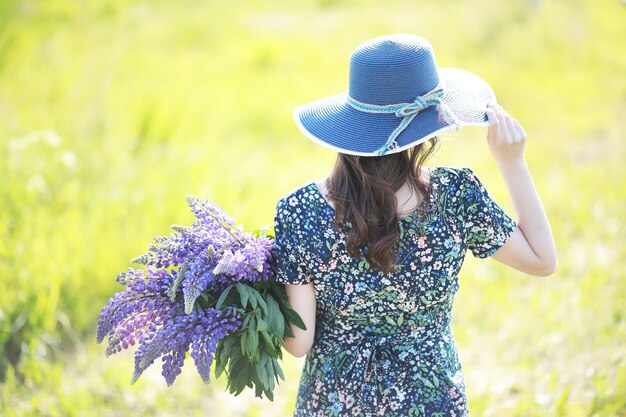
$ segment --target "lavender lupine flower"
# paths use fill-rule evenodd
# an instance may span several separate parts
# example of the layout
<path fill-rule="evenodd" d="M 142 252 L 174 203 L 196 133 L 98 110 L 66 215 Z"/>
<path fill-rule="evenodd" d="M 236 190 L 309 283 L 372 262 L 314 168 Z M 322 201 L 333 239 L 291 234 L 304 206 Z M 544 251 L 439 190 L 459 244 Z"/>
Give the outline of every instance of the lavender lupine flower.
<path fill-rule="evenodd" d="M 225 335 L 240 328 L 241 323 L 234 311 L 229 309 L 224 313 L 209 307 L 208 309 L 194 311 L 190 314 L 183 314 L 171 318 L 160 327 L 152 326 L 148 329 L 148 334 L 141 342 L 135 354 L 135 367 L 131 384 L 135 382 L 139 377 L 158 357 L 163 356 L 162 374 L 165 378 L 168 385 L 172 384 L 181 371 L 187 350 L 192 347 L 191 353 L 198 371 L 203 380 L 208 383 L 210 379 L 210 370 L 217 344 Z"/>
<path fill-rule="evenodd" d="M 228 216 L 216 205 L 208 201 L 202 201 L 192 196 L 188 196 L 187 201 L 196 218 L 190 226 L 172 225 L 175 232 L 167 236 L 158 236 L 153 238 L 153 242 L 149 247 L 149 252 L 132 260 L 132 262 L 147 265 L 153 265 L 160 268 L 166 268 L 170 266 L 176 266 L 188 259 L 196 258 L 211 244 L 218 246 L 228 245 L 230 241 L 239 239 L 237 235 L 243 232 L 236 229 L 234 220 Z"/>
<path fill-rule="evenodd" d="M 175 233 L 171 233 L 169 237 L 161 236 L 157 236 L 153 238 L 153 242 L 149 247 L 150 252 L 132 260 L 132 262 L 147 265 L 152 265 L 158 268 L 166 268 L 170 266 L 176 266 L 183 262 L 186 257 L 190 255 L 190 251 L 193 247 L 195 236 L 185 232 L 183 228 L 177 228 L 176 226 L 172 227 L 179 230 Z"/>
<path fill-rule="evenodd" d="M 208 260 L 203 257 L 196 258 L 188 263 L 182 279 L 182 285 L 184 297 L 185 313 L 190 314 L 195 301 L 202 292 L 213 285 L 215 281 L 215 276 L 213 272 L 215 263 Z"/>
<path fill-rule="evenodd" d="M 204 310 L 205 316 L 200 319 L 201 323 L 200 327 L 196 326 L 192 346 L 191 354 L 199 374 L 205 383 L 210 382 L 210 370 L 217 346 L 217 342 L 229 333 L 240 329 L 241 323 L 239 316 L 235 316 L 231 311 L 228 315 L 222 316 L 220 323 L 211 326 L 211 321 L 216 315 L 217 310 L 209 309 Z"/>
<path fill-rule="evenodd" d="M 226 233 L 238 240 L 244 233 L 240 227 L 236 223 L 233 218 L 229 216 L 217 205 L 207 200 L 204 201 L 192 196 L 186 198 L 191 210 L 197 218 L 197 222 L 211 229 L 222 230 L 221 234 L 225 237 Z"/>
<path fill-rule="evenodd" d="M 282 340 L 285 327 L 292 322 L 304 329 L 296 313 L 289 308 L 285 294 L 281 296 L 278 284 L 267 283 L 274 274 L 273 239 L 247 233 L 230 217 L 213 203 L 188 195 L 187 201 L 196 218 L 190 226 L 173 225 L 174 234 L 154 238 L 148 253 L 130 261 L 148 266 L 145 270 L 129 268 L 117 276 L 117 281 L 126 287 L 125 291 L 116 293 L 102 310 L 98 322 L 97 340 L 99 344 L 108 335 L 107 356 L 137 344 L 132 384 L 157 358 L 162 357 L 162 373 L 168 385 L 172 384 L 180 373 L 188 350 L 204 383 L 209 383 L 211 365 L 218 350 L 220 354 L 221 372 L 228 361 L 246 358 L 245 364 L 229 371 L 229 385 L 231 392 L 238 393 L 246 386 L 255 385 L 257 394 L 261 383 L 263 392 L 271 398 L 270 382 L 276 375 L 257 364 L 280 358 L 280 349 L 267 349 L 268 340 Z M 270 326 L 240 329 L 244 322 L 267 322 Z M 232 348 L 219 350 L 218 344 L 227 342 Z M 272 300 L 282 303 L 279 308 L 270 309 Z M 289 312 L 291 319 L 282 316 L 282 311 Z M 245 378 L 238 377 L 236 372 L 244 372 Z M 262 306 L 258 310 L 253 307 L 257 302 Z M 259 343 L 261 333 L 265 343 Z M 244 335 L 253 335 L 247 341 Z M 267 303 L 262 299 L 269 296 Z"/>
<path fill-rule="evenodd" d="M 99 315 L 97 335 L 96 339 L 99 344 L 109 334 L 109 345 L 107 349 L 107 354 L 118 352 L 125 345 L 133 345 L 135 340 L 141 337 L 143 332 L 142 328 L 148 323 L 158 323 L 177 313 L 181 309 L 180 305 L 167 296 L 167 291 L 173 281 L 173 275 L 164 270 L 158 270 L 150 265 L 146 270 L 134 270 L 129 267 L 128 272 L 118 275 L 118 280 L 127 283 L 126 290 L 115 294 L 108 302 Z"/>
<path fill-rule="evenodd" d="M 249 265 L 259 273 L 257 280 L 268 280 L 272 274 L 274 242 L 266 237 L 254 237 L 243 250 L 245 256 L 248 260 Z"/>
<path fill-rule="evenodd" d="M 119 273 L 116 278 L 116 281 L 122 285 L 127 285 L 135 281 L 135 280 L 144 278 L 145 274 L 145 271 L 141 269 L 134 269 L 129 267 L 126 271 Z"/>
<path fill-rule="evenodd" d="M 248 234 L 242 231 L 240 227 L 236 225 L 235 221 L 224 212 L 215 204 L 209 201 L 204 201 L 192 196 L 188 196 L 187 201 L 190 208 L 196 217 L 190 227 L 177 225 L 171 226 L 177 233 L 171 233 L 169 237 L 159 236 L 153 238 L 153 242 L 149 247 L 149 252 L 132 260 L 132 262 L 147 265 L 152 265 L 162 268 L 179 265 L 187 260 L 196 258 L 203 255 L 203 253 L 209 246 L 213 246 L 220 255 L 226 248 L 241 244 L 246 240 Z"/>
<path fill-rule="evenodd" d="M 196 217 L 191 227 L 177 225 L 172 227 L 178 232 L 168 237 L 155 237 L 149 253 L 134 259 L 133 262 L 162 267 L 181 264 L 170 292 L 171 298 L 182 283 L 185 303 L 185 312 L 190 313 L 197 298 L 204 290 L 211 289 L 214 283 L 224 284 L 212 289 L 219 290 L 232 283 L 242 281 L 251 282 L 268 279 L 271 274 L 271 268 L 273 241 L 264 237 L 256 237 L 249 233 L 243 232 L 234 220 L 213 203 L 209 201 L 202 201 L 190 195 L 186 200 Z"/>
<path fill-rule="evenodd" d="M 250 282 L 262 280 L 267 280 L 271 272 L 271 267 L 273 242 L 269 239 L 262 237 L 256 237 L 249 235 L 246 240 L 245 245 L 233 252 L 229 248 L 225 251 L 213 271 L 215 275 L 224 277 L 231 282 L 247 281 Z"/>

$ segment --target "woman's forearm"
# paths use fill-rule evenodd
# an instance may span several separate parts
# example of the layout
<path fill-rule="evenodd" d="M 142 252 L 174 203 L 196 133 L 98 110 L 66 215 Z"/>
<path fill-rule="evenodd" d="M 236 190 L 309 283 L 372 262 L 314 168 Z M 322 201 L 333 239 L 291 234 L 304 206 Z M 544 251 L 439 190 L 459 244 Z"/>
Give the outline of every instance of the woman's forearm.
<path fill-rule="evenodd" d="M 316 309 L 316 302 L 315 291 L 312 283 L 304 285 L 285 285 L 286 294 L 292 307 L 300 316 L 307 329 L 305 330 L 291 324 L 290 327 L 295 337 L 284 337 L 284 345 L 285 350 L 294 356 L 301 357 L 307 354 L 313 345 L 315 331 Z"/>
<path fill-rule="evenodd" d="M 496 161 L 502 174 L 517 215 L 517 224 L 538 260 L 538 264 L 544 266 L 547 271 L 554 271 L 557 263 L 557 256 L 550 226 L 547 216 L 537 192 L 527 165 L 524 158 L 516 158 L 515 160 L 501 161 Z"/>

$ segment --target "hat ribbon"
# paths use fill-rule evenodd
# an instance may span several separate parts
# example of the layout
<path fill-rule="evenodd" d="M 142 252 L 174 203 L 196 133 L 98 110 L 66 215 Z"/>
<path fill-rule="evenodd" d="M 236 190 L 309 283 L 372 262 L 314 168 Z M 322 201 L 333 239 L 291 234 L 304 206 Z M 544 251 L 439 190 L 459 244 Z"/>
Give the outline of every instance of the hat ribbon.
<path fill-rule="evenodd" d="M 445 93 L 443 87 L 436 87 L 436 88 L 417 98 L 412 103 L 403 103 L 387 105 L 377 105 L 365 103 L 356 100 L 348 95 L 348 103 L 357 110 L 369 113 L 380 114 L 394 114 L 403 120 L 398 126 L 390 135 L 386 143 L 375 151 L 377 155 L 381 156 L 394 149 L 398 146 L 396 139 L 412 121 L 418 113 L 427 108 L 433 106 L 438 106 L 442 112 L 443 119 L 450 124 L 458 128 L 459 123 L 456 117 L 450 109 L 448 105 L 441 100 Z"/>

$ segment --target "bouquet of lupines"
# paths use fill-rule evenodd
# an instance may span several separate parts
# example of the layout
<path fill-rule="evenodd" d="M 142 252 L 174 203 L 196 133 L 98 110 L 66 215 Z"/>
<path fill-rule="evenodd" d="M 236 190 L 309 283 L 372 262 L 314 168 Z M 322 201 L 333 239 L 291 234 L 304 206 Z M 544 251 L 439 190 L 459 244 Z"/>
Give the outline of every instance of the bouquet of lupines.
<path fill-rule="evenodd" d="M 107 357 L 137 343 L 132 384 L 157 358 L 162 357 L 162 374 L 169 386 L 180 373 L 189 350 L 201 379 L 208 384 L 214 357 L 216 378 L 225 372 L 227 376 L 227 389 L 236 396 L 247 387 L 254 388 L 256 396 L 272 399 L 275 382 L 284 377 L 279 361 L 282 357 L 283 336 L 292 336 L 290 322 L 304 329 L 303 321 L 289 305 L 283 286 L 275 281 L 274 246 L 272 227 L 248 234 L 215 204 L 188 195 L 187 201 L 195 217 L 191 226 L 172 225 L 173 234 L 154 238 L 147 254 L 135 258 L 130 262 L 146 265 L 146 269 L 129 269 L 117 275 L 117 281 L 127 288 L 112 297 L 99 315 L 97 335 L 98 344 L 108 335 Z"/>

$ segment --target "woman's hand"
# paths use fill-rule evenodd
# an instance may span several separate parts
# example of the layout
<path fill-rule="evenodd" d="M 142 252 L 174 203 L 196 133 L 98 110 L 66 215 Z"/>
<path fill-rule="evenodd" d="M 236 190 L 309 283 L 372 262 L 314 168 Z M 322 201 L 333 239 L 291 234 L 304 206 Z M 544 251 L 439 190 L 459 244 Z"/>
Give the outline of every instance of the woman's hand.
<path fill-rule="evenodd" d="M 489 122 L 487 140 L 492 154 L 498 165 L 510 163 L 523 158 L 524 148 L 526 140 L 526 133 L 518 121 L 505 112 L 503 108 L 497 104 L 492 104 L 487 107 L 486 112 Z"/>

